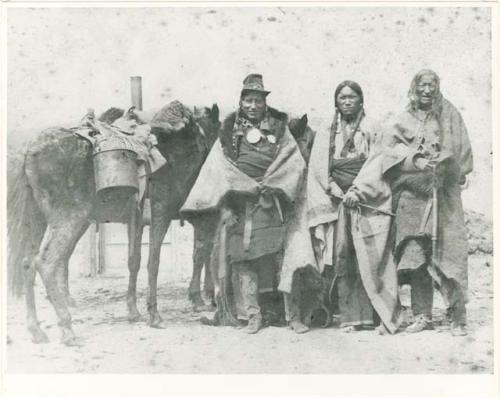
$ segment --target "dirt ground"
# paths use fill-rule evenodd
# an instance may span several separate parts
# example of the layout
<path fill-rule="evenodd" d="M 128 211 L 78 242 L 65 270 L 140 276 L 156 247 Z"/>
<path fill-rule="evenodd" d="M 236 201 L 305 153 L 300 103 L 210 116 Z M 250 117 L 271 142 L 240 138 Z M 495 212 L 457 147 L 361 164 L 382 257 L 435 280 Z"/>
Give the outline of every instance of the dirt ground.
<path fill-rule="evenodd" d="M 74 329 L 83 342 L 81 347 L 68 347 L 61 345 L 54 312 L 45 296 L 39 282 L 37 286 L 39 319 L 52 342 L 41 345 L 32 344 L 25 328 L 24 302 L 11 300 L 8 306 L 7 372 L 20 373 L 257 373 L 493 373 L 493 272 L 491 255 L 477 254 L 470 257 L 470 301 L 468 305 L 469 335 L 464 337 L 452 337 L 443 322 L 443 308 L 439 293 L 435 297 L 435 330 L 413 335 L 402 333 L 392 336 L 381 336 L 372 330 L 347 334 L 336 328 L 316 329 L 299 336 L 286 327 L 267 327 L 255 335 L 247 335 L 232 327 L 215 327 L 202 325 L 199 320 L 203 314 L 193 313 L 187 297 L 188 280 L 160 284 L 158 301 L 161 315 L 168 323 L 168 328 L 161 330 L 149 328 L 144 321 L 132 325 L 125 319 L 126 311 L 125 299 L 127 277 L 80 278 L 72 287 L 72 293 L 77 302 L 77 307 L 73 309 Z M 138 301 L 139 307 L 145 315 L 146 273 L 140 272 Z M 409 304 L 408 291 L 403 287 L 402 299 L 404 306 Z"/>

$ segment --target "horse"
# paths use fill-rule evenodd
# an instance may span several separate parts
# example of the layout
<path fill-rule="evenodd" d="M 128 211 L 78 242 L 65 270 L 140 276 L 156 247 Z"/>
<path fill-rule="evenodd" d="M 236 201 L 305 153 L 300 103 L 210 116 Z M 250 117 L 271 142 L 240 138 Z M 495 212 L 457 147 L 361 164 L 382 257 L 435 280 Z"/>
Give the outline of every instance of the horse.
<path fill-rule="evenodd" d="M 217 221 L 217 217 L 212 215 L 206 215 L 195 220 L 190 220 L 194 228 L 193 267 L 193 271 L 188 291 L 188 297 L 191 302 L 195 312 L 210 311 L 215 309 L 214 285 L 211 275 L 209 264 L 216 232 Z M 295 117 L 290 119 L 288 125 L 290 132 L 296 141 L 304 160 L 308 163 L 314 139 L 316 133 L 308 124 L 308 117 L 305 113 L 301 118 Z M 204 282 L 204 296 L 211 301 L 207 304 L 203 299 L 201 293 L 201 276 L 203 268 L 205 269 Z"/>
<path fill-rule="evenodd" d="M 8 260 L 10 285 L 17 296 L 24 293 L 27 312 L 27 326 L 34 343 L 48 343 L 48 337 L 40 327 L 36 311 L 34 288 L 36 273 L 40 274 L 49 299 L 57 314 L 62 344 L 79 346 L 80 342 L 72 329 L 71 313 L 68 309 L 69 293 L 67 273 L 68 261 L 77 243 L 87 229 L 96 211 L 96 188 L 91 143 L 75 135 L 73 130 L 60 127 L 44 129 L 28 146 L 23 161 L 13 177 L 9 178 L 7 205 L 9 249 Z M 173 101 L 160 110 L 151 121 L 151 134 L 156 137 L 157 147 L 168 163 L 149 176 L 149 194 L 151 205 L 150 246 L 148 264 L 148 288 L 147 308 L 149 315 L 148 326 L 160 328 L 165 326 L 157 310 L 157 281 L 161 244 L 172 220 L 178 218 L 178 211 L 188 194 L 210 149 L 215 141 L 220 124 L 218 106 L 198 108 L 193 111 L 178 101 Z M 129 250 L 128 260 L 129 278 L 127 297 L 128 319 L 137 322 L 141 317 L 136 305 L 136 285 L 140 262 L 140 245 L 142 237 L 141 206 L 132 205 L 128 217 L 122 221 L 128 224 Z M 113 122 L 123 113 L 116 107 L 100 116 L 101 121 Z M 137 116 L 137 122 L 142 123 Z"/>

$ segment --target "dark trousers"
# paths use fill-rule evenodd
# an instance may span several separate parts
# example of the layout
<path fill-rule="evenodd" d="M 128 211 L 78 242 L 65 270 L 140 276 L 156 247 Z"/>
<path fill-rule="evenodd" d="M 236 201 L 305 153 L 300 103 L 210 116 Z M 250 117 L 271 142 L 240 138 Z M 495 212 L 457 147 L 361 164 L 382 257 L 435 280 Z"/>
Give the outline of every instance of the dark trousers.
<path fill-rule="evenodd" d="M 427 269 L 427 265 L 424 265 L 412 271 L 405 271 L 406 275 L 400 279 L 400 283 L 405 284 L 410 284 L 411 288 L 411 304 L 413 315 L 417 316 L 422 314 L 432 319 L 433 296 L 434 290 L 433 284 L 435 285 L 440 292 L 447 308 L 447 315 L 451 321 L 461 325 L 466 325 L 466 317 L 465 298 L 463 290 L 456 280 L 445 277 L 443 273 L 437 270 L 441 282 L 440 285 L 434 284 L 432 278 Z"/>

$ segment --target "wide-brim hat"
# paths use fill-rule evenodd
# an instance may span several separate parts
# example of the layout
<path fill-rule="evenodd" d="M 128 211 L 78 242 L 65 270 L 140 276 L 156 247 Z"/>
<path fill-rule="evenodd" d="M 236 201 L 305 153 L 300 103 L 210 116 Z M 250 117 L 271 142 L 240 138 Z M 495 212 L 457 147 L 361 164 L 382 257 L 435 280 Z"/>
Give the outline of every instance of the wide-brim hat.
<path fill-rule="evenodd" d="M 243 81 L 243 87 L 241 91 L 241 95 L 242 95 L 248 92 L 258 92 L 264 94 L 264 96 L 266 96 L 271 92 L 264 89 L 263 78 L 261 74 L 249 74 Z"/>

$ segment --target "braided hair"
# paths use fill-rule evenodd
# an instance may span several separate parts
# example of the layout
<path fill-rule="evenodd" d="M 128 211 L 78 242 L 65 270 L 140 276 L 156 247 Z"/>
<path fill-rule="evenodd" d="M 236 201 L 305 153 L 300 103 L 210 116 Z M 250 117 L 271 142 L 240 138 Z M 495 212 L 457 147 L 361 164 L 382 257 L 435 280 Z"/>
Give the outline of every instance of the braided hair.
<path fill-rule="evenodd" d="M 364 100 L 363 92 L 360 85 L 356 82 L 349 80 L 345 80 L 338 85 L 335 90 L 334 96 L 335 106 L 335 112 L 333 120 L 331 125 L 330 132 L 330 140 L 329 151 L 330 163 L 334 153 L 335 147 L 335 136 L 337 129 L 340 124 L 341 117 L 341 113 L 338 106 L 338 97 L 340 93 L 343 88 L 348 87 L 352 89 L 356 94 L 358 94 L 361 100 L 361 104 L 363 104 Z M 363 106 L 357 115 L 354 127 L 354 131 L 357 130 L 362 119 L 365 115 Z M 329 169 L 330 171 L 330 164 Z"/>

